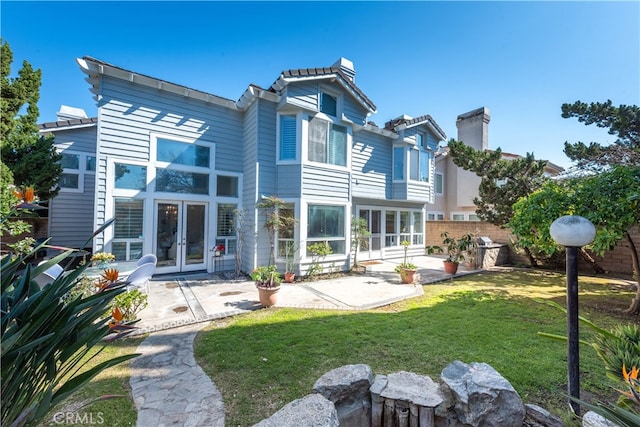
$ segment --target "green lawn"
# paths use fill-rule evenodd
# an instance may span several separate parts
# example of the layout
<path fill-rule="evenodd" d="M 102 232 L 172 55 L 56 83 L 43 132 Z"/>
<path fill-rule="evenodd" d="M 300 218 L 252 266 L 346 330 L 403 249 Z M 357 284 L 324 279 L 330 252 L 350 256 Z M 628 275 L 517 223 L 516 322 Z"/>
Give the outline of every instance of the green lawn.
<path fill-rule="evenodd" d="M 565 313 L 535 300 L 541 299 L 552 300 L 564 305 L 565 293 L 564 275 L 540 271 L 525 271 L 509 273 L 484 273 L 424 287 L 425 296 L 378 309 L 360 312 L 326 311 L 295 309 L 267 309 L 217 322 L 199 333 L 195 347 L 196 359 L 223 394 L 227 425 L 247 426 L 267 417 L 287 403 L 311 392 L 313 383 L 326 371 L 347 364 L 364 363 L 370 365 L 374 372 L 384 374 L 404 370 L 428 375 L 437 381 L 441 370 L 454 360 L 488 363 L 512 383 L 525 402 L 536 403 L 559 415 L 566 414 L 566 344 L 537 336 L 540 331 L 566 335 Z M 610 279 L 580 277 L 580 314 L 605 327 L 636 320 L 623 316 L 620 312 L 629 305 L 633 294 L 629 286 Z M 584 397 L 616 398 L 600 361 L 592 349 L 583 346 L 581 350 L 581 383 Z M 590 329 L 581 328 L 582 338 L 590 340 Z"/>

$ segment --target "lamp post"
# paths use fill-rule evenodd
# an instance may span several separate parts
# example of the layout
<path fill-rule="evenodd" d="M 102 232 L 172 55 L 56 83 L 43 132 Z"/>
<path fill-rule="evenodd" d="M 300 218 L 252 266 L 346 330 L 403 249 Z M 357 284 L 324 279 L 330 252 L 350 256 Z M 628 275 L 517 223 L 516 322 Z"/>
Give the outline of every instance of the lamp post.
<path fill-rule="evenodd" d="M 550 227 L 551 237 L 559 244 L 565 246 L 566 252 L 567 311 L 568 357 L 568 390 L 570 397 L 580 398 L 579 359 L 578 294 L 577 254 L 579 248 L 593 241 L 596 231 L 594 225 L 586 218 L 579 216 L 568 215 L 556 219 Z M 576 415 L 580 415 L 580 407 L 577 402 L 570 400 L 570 405 Z"/>

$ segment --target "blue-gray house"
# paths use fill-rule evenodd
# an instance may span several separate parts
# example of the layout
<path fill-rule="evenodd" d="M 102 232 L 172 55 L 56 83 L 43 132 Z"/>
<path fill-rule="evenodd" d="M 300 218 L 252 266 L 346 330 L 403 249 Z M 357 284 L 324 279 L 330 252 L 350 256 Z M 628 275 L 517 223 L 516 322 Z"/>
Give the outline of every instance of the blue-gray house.
<path fill-rule="evenodd" d="M 304 274 L 313 260 L 305 248 L 316 242 L 327 242 L 334 252 L 322 261 L 339 269 L 349 269 L 352 259 L 351 216 L 365 218 L 371 235 L 358 254 L 358 260 L 402 257 L 401 240 L 411 241 L 410 254 L 423 254 L 426 206 L 434 201 L 434 153 L 445 134 L 430 116 L 401 117 L 380 128 L 367 119 L 377 108 L 356 84 L 353 63 L 343 58 L 329 67 L 284 71 L 268 89 L 252 85 L 235 101 L 130 71 L 87 56 L 78 60 L 98 104 L 98 117 L 91 130 L 95 135 L 95 145 L 88 155 L 78 148 L 61 147 L 63 154 L 79 154 L 83 181 L 82 193 L 91 201 L 91 221 L 94 228 L 115 215 L 117 222 L 94 241 L 94 250 L 112 251 L 120 260 L 131 260 L 151 251 L 159 257 L 157 273 L 208 270 L 232 266 L 238 250 L 244 272 L 269 262 L 270 241 L 262 225 L 265 216 L 255 207 L 263 197 L 274 195 L 288 202 L 288 212 L 299 220 L 293 229 L 280 232 L 276 239 L 277 264 L 284 270 L 284 247 L 293 240 L 300 245 L 296 257 L 296 271 Z M 61 143 L 62 126 L 58 126 L 56 144 Z M 224 246 L 220 257 L 215 257 L 215 246 Z M 55 207 L 52 211 L 52 224 L 57 222 Z M 73 211 L 64 215 L 73 222 Z M 244 237 L 238 242 L 239 226 Z"/>

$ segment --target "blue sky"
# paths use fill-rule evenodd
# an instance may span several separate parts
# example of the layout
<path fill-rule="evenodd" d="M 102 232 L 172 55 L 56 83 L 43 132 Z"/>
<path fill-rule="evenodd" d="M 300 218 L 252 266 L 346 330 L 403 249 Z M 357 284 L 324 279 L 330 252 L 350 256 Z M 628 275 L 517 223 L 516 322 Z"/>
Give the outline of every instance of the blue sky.
<path fill-rule="evenodd" d="M 251 82 L 267 88 L 284 69 L 330 66 L 341 56 L 353 61 L 356 71 L 356 83 L 379 108 L 371 119 L 380 125 L 404 113 L 414 117 L 429 113 L 451 139 L 457 136 L 455 124 L 457 115 L 485 105 L 490 111 L 489 146 L 520 155 L 529 152 L 567 168 L 571 164 L 562 151 L 564 141 L 585 141 L 612 142 L 615 138 L 600 129 L 561 117 L 560 104 L 573 101 L 600 102 L 610 99 L 616 104 L 640 104 L 640 2 L 255 2 L 43 2 L 1 1 L 1 37 L 10 43 L 14 54 L 13 72 L 26 60 L 43 71 L 40 106 L 41 121 L 54 121 L 61 104 L 84 108 L 91 117 L 98 112 L 74 58 L 88 55 L 127 69 L 236 100 Z"/>

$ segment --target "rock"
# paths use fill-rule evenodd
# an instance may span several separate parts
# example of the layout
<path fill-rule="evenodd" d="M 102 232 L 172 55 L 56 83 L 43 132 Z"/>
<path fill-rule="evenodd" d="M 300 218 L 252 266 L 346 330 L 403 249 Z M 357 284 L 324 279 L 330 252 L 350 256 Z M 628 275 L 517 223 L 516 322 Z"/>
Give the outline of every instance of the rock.
<path fill-rule="evenodd" d="M 525 410 L 522 400 L 511 384 L 494 369 L 486 363 L 476 363 L 466 364 L 460 361 L 455 361 L 444 369 L 441 374 L 442 387 L 452 396 L 454 405 L 452 409 L 460 423 L 476 426 L 521 426 L 525 416 Z"/>
<path fill-rule="evenodd" d="M 386 386 L 379 393 L 381 397 L 397 400 L 406 401 L 422 407 L 434 408 L 441 404 L 444 400 L 441 394 L 438 386 L 430 377 L 402 371 L 401 372 L 389 374 L 386 378 L 387 382 Z"/>
<path fill-rule="evenodd" d="M 536 405 L 530 404 L 525 404 L 525 409 L 526 413 L 524 423 L 524 427 L 564 427 L 564 422 L 560 418 L 553 415 L 543 408 Z"/>
<path fill-rule="evenodd" d="M 582 427 L 619 427 L 618 424 L 612 422 L 607 420 L 600 415 L 592 411 L 587 411 L 589 412 L 585 413 L 582 419 Z"/>
<path fill-rule="evenodd" d="M 336 409 L 333 403 L 322 396 L 318 394 L 311 394 L 289 403 L 270 417 L 259 422 L 253 427 L 281 427 L 285 426 L 308 427 L 338 427 L 340 424 L 338 418 Z"/>
<path fill-rule="evenodd" d="M 369 390 L 374 380 L 374 375 L 370 367 L 364 364 L 346 365 L 327 372 L 317 380 L 313 387 L 313 391 L 320 394 L 329 400 L 333 402 L 338 414 L 338 418 L 341 425 L 357 427 L 369 427 L 371 423 L 371 399 Z"/>

